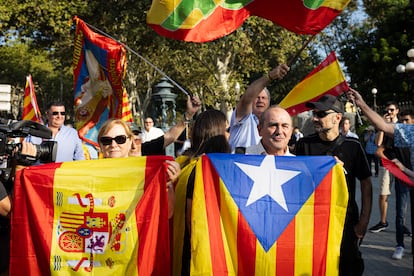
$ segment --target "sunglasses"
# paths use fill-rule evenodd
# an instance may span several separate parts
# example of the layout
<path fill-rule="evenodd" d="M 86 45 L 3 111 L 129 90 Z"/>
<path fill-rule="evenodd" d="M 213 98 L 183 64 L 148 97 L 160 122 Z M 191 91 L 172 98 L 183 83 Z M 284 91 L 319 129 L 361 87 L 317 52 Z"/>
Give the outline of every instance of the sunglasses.
<path fill-rule="evenodd" d="M 60 115 L 59 114 L 63 116 L 67 114 L 66 113 L 64 110 L 63 112 L 53 111 L 51 114 L 54 116 Z"/>
<path fill-rule="evenodd" d="M 389 112 L 387 111 L 393 112 L 396 110 L 392 108 L 390 108 L 385 111 Z"/>
<path fill-rule="evenodd" d="M 333 111 L 332 112 L 320 111 L 316 112 L 314 111 L 312 112 L 314 117 L 323 118 L 330 114 L 334 113 L 338 113 Z"/>
<path fill-rule="evenodd" d="M 101 144 L 107 146 L 112 144 L 112 141 L 115 141 L 118 145 L 126 143 L 127 137 L 126 135 L 119 135 L 117 136 L 112 138 L 112 137 L 105 136 L 101 137 L 100 138 L 99 140 Z"/>

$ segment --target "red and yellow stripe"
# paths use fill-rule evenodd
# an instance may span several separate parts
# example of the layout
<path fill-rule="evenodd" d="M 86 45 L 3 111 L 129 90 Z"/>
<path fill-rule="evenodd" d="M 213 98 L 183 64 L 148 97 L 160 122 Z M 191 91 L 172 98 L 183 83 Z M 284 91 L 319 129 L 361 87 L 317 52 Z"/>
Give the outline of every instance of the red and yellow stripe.
<path fill-rule="evenodd" d="M 201 162 L 197 164 L 193 203 L 193 213 L 198 215 L 192 219 L 192 234 L 191 239 L 193 256 L 191 262 L 191 272 L 195 274 L 226 275 L 337 275 L 338 271 L 339 254 L 347 203 L 346 183 L 340 165 L 335 165 L 331 171 L 317 188 L 273 246 L 266 253 L 260 244 L 215 171 L 207 157 L 203 157 Z"/>

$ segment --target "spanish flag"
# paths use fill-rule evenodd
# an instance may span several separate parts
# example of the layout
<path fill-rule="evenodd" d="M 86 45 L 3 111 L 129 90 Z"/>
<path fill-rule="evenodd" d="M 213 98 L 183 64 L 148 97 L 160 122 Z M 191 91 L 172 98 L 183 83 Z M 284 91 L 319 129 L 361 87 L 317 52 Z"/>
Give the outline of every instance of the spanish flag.
<path fill-rule="evenodd" d="M 41 113 L 38 106 L 36 97 L 35 90 L 31 75 L 30 75 L 26 77 L 25 93 L 24 91 L 23 107 L 22 118 L 24 120 L 28 120 L 37 122 L 43 124 L 43 121 L 41 117 Z"/>
<path fill-rule="evenodd" d="M 194 190 L 192 198 L 190 248 L 191 255 L 189 266 L 192 275 L 338 275 L 340 247 L 348 200 L 346 182 L 342 167 L 330 156 L 306 157 L 291 157 L 244 155 L 208 154 L 189 164 L 194 170 Z M 183 254 L 176 256 L 180 246 L 179 239 L 174 236 L 174 256 L 178 260 Z M 174 235 L 183 227 L 176 219 L 177 212 L 174 214 Z M 176 191 L 178 196 L 179 191 L 188 180 L 180 177 Z M 180 262 L 173 262 L 174 275 L 178 275 L 183 267 L 175 267 Z M 177 199 L 176 211 L 181 208 Z"/>
<path fill-rule="evenodd" d="M 207 42 L 222 37 L 236 30 L 249 16 L 253 15 L 265 18 L 293 32 L 300 34 L 317 34 L 327 26 L 347 6 L 350 0 L 322 0 L 318 1 L 310 0 L 275 0 L 271 1 L 261 0 L 226 0 L 222 1 L 204 0 L 153 0 L 152 4 L 147 16 L 147 22 L 158 34 L 175 39 L 196 42 Z"/>
<path fill-rule="evenodd" d="M 335 52 L 331 52 L 326 59 L 307 75 L 304 80 L 297 84 L 279 104 L 279 105 L 287 110 L 291 116 L 293 116 L 310 109 L 305 107 L 305 103 L 311 101 L 315 101 L 324 94 L 330 94 L 337 96 L 349 90 L 349 86 L 348 85 L 337 58 Z"/>
<path fill-rule="evenodd" d="M 14 200 L 14 208 L 11 220 L 12 227 L 10 275 L 67 275 L 71 274 L 82 275 L 170 275 L 170 253 L 165 161 L 167 157 L 157 157 L 138 157 L 81 161 L 62 163 L 57 163 L 28 167 L 18 172 L 16 178 Z"/>

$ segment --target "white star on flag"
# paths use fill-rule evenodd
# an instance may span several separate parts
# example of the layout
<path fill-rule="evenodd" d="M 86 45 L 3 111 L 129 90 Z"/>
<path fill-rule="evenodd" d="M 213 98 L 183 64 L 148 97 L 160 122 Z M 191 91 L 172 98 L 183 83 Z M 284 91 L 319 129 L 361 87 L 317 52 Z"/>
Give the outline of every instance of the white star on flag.
<path fill-rule="evenodd" d="M 247 175 L 254 181 L 253 186 L 250 192 L 249 197 L 247 201 L 246 207 L 260 199 L 265 196 L 268 195 L 276 202 L 285 210 L 288 211 L 288 208 L 285 200 L 285 196 L 282 189 L 282 185 L 302 172 L 297 171 L 277 169 L 274 155 L 267 155 L 263 160 L 260 166 L 256 166 L 240 163 L 235 162 L 236 165 Z"/>

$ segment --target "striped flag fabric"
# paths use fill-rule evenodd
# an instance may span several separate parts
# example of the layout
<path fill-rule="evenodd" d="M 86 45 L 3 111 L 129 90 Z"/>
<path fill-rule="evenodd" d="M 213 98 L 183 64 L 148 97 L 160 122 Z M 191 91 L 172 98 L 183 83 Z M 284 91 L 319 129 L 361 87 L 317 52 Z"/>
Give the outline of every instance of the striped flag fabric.
<path fill-rule="evenodd" d="M 414 180 L 412 179 L 399 168 L 393 161 L 388 159 L 389 158 L 383 158 L 382 156 L 381 161 L 384 167 L 396 177 L 403 182 L 409 186 L 414 187 Z"/>
<path fill-rule="evenodd" d="M 27 167 L 17 173 L 14 195 L 14 208 L 11 219 L 11 250 L 10 275 L 166 275 L 170 275 L 170 257 L 168 207 L 166 188 L 166 176 L 165 161 L 170 158 L 161 156 L 139 157 L 93 160 L 58 163 Z"/>
<path fill-rule="evenodd" d="M 127 92 L 125 88 L 124 88 L 122 100 L 122 120 L 128 122 L 133 122 L 133 119 L 131 110 L 130 106 Z"/>
<path fill-rule="evenodd" d="M 222 1 L 188 0 L 179 1 L 173 0 L 153 0 L 147 16 L 147 23 L 159 34 L 170 38 L 187 41 L 198 42 L 207 42 L 224 36 L 232 32 L 242 25 L 249 16 L 253 15 L 265 18 L 293 32 L 300 34 L 317 34 L 333 21 L 335 17 L 339 15 L 351 0 L 322 0 L 318 1 L 310 0 L 291 0 L 287 1 L 279 0 L 268 1 L 264 0 L 226 0 Z"/>
<path fill-rule="evenodd" d="M 32 77 L 33 76 L 29 75 L 26 78 L 26 82 L 23 103 L 22 121 L 23 120 L 28 120 L 43 124 L 43 121 L 41 117 L 41 113 L 39 108 L 37 102 L 34 85 L 33 82 Z"/>
<path fill-rule="evenodd" d="M 310 109 L 305 107 L 305 103 L 311 101 L 317 101 L 317 99 L 326 94 L 337 96 L 349 90 L 349 87 L 337 58 L 335 52 L 331 52 L 324 61 L 323 61 L 313 70 L 298 84 L 291 90 L 279 104 L 279 105 L 287 110 L 291 116 L 295 115 Z"/>
<path fill-rule="evenodd" d="M 297 157 L 217 154 L 209 154 L 200 157 L 198 161 L 189 164 L 195 169 L 191 223 L 191 258 L 189 267 L 192 275 L 338 275 L 340 247 L 348 200 L 346 182 L 342 167 L 331 156 L 305 157 Z M 176 235 L 181 226 L 175 217 L 182 208 L 177 201 L 174 219 L 174 258 L 181 258 L 175 255 L 181 244 Z M 177 197 L 179 193 L 179 186 L 186 182 L 180 177 L 176 190 Z M 172 261 L 174 274 L 182 269 L 175 267 L 179 262 Z"/>
<path fill-rule="evenodd" d="M 73 59 L 74 83 L 74 98 L 75 126 L 78 131 L 79 137 L 84 141 L 98 148 L 97 135 L 100 127 L 108 118 L 122 118 L 124 89 L 123 88 L 122 81 L 126 67 L 126 51 L 123 45 L 112 39 L 94 32 L 89 27 L 86 23 L 79 18 L 75 16 L 74 21 L 76 24 Z"/>

